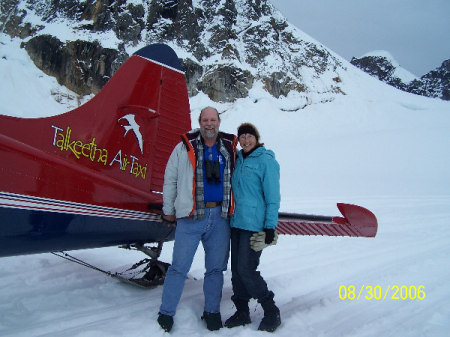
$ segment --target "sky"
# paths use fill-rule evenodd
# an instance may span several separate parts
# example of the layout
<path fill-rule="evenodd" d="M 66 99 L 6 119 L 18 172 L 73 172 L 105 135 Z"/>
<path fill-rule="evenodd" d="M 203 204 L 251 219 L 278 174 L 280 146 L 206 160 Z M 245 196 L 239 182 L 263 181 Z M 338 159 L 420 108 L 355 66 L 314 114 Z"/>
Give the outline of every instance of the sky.
<path fill-rule="evenodd" d="M 444 0 L 334 0 L 269 0 L 273 5 L 295 26 L 349 61 L 354 57 L 360 57 L 369 52 L 376 50 L 385 50 L 390 52 L 402 67 L 419 77 L 442 65 L 443 61 L 450 59 L 450 0 Z"/>

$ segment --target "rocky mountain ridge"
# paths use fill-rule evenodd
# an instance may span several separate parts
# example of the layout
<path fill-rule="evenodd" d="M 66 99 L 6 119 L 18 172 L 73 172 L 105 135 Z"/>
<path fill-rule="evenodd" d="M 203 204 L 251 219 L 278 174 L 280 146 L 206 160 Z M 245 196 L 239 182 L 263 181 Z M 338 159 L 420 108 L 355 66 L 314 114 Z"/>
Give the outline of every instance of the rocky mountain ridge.
<path fill-rule="evenodd" d="M 206 94 L 214 101 L 230 102 L 246 96 L 256 82 L 260 82 L 267 91 L 275 97 L 285 96 L 292 90 L 303 93 L 318 92 L 328 101 L 335 95 L 343 93 L 339 86 L 339 71 L 345 71 L 345 67 L 337 56 L 288 23 L 284 17 L 266 0 L 211 0 L 207 1 L 193 0 L 164 0 L 160 1 L 142 0 L 94 0 L 88 1 L 6 0 L 1 3 L 1 31 L 24 40 L 23 46 L 37 66 L 48 74 L 57 78 L 58 82 L 81 95 L 98 92 L 117 69 L 129 56 L 128 50 L 152 43 L 167 43 L 175 49 L 181 60 L 185 71 L 190 97 L 201 91 Z M 52 32 L 48 27 L 57 23 L 65 25 L 66 29 L 76 33 L 79 38 L 75 40 L 65 40 L 64 34 Z M 106 47 L 104 37 L 113 33 L 115 48 Z"/>
<path fill-rule="evenodd" d="M 353 57 L 350 63 L 354 65 L 372 76 L 398 89 L 408 92 L 428 97 L 439 98 L 443 100 L 450 100 L 450 59 L 443 62 L 441 66 L 418 78 L 405 77 L 398 74 L 403 70 L 396 61 L 384 53 L 376 53 L 357 58 Z"/>
<path fill-rule="evenodd" d="M 287 96 L 292 90 L 308 97 L 313 93 L 320 103 L 330 101 L 337 95 L 345 94 L 341 86 L 340 74 L 346 70 L 345 61 L 322 45 L 293 26 L 266 0 L 86 0 L 82 1 L 68 0 L 55 1 L 47 0 L 5 0 L 0 3 L 0 32 L 23 40 L 23 46 L 38 68 L 56 78 L 58 82 L 81 96 L 97 93 L 132 52 L 150 43 L 166 43 L 175 49 L 182 63 L 190 97 L 202 92 L 215 102 L 232 102 L 239 98 L 247 97 L 249 90 L 256 85 L 260 85 L 274 97 Z M 420 81 L 413 89 L 395 78 L 378 71 L 378 78 L 402 90 L 444 99 L 448 96 L 448 81 L 440 81 L 434 75 Z M 444 89 L 439 89 L 443 82 Z M 360 67 L 367 71 L 368 67 Z M 384 70 L 389 72 L 385 65 Z"/>

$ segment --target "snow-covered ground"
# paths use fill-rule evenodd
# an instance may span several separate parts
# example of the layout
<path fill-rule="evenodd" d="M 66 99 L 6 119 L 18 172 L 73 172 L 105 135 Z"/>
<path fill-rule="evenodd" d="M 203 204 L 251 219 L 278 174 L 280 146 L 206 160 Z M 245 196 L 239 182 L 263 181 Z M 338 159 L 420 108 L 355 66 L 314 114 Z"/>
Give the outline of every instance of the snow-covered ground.
<path fill-rule="evenodd" d="M 346 63 L 349 71 L 341 74 L 341 89 L 348 95 L 335 95 L 332 102 L 321 103 L 323 96 L 294 94 L 278 100 L 256 87 L 247 98 L 232 104 L 215 104 L 201 94 L 191 99 L 193 127 L 201 107 L 211 104 L 223 112 L 221 128 L 233 133 L 241 122 L 250 121 L 258 127 L 266 147 L 274 150 L 281 166 L 282 211 L 339 216 L 335 202 L 355 203 L 370 209 L 378 217 L 379 227 L 377 238 L 355 238 L 280 236 L 278 245 L 266 249 L 263 254 L 260 269 L 270 287 L 281 310 L 283 323 L 274 335 L 279 336 L 447 336 L 450 329 L 450 170 L 450 102 L 407 94 L 381 83 Z M 0 258 L 0 336 L 75 336 L 79 337 L 116 336 L 165 336 L 156 321 L 162 289 L 143 290 L 120 282 L 96 271 L 74 264 L 49 254 Z M 0 35 L 0 113 L 24 117 L 36 117 L 63 113 L 68 107 L 56 102 L 52 92 L 60 92 L 63 101 L 72 94 L 34 67 L 19 42 Z M 203 309 L 203 251 L 199 248 L 185 286 L 171 336 L 202 336 L 209 333 L 200 319 Z M 74 251 L 74 256 L 110 271 L 123 271 L 143 257 L 138 253 L 115 248 Z M 253 301 L 251 305 L 252 324 L 244 327 L 220 330 L 210 334 L 220 336 L 261 336 L 269 334 L 255 331 L 263 314 L 261 307 Z M 231 301 L 231 272 L 227 270 L 223 292 L 222 315 L 225 320 L 235 311 Z M 161 260 L 170 262 L 172 247 L 171 242 L 164 247 Z M 370 286 L 374 292 L 370 300 Z"/>

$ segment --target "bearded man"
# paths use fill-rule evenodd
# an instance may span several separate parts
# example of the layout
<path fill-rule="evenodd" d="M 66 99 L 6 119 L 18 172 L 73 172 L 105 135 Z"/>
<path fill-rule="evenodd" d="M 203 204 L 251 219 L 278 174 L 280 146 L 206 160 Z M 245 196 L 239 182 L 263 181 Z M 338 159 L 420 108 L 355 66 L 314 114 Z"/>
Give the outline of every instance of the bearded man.
<path fill-rule="evenodd" d="M 231 194 L 231 175 L 234 168 L 237 139 L 235 135 L 219 132 L 220 116 L 216 108 L 206 107 L 201 112 L 199 118 L 199 128 L 182 135 L 182 140 L 174 149 L 166 166 L 163 190 L 163 221 L 176 227 L 172 264 L 166 273 L 162 297 L 162 301 L 157 320 L 164 331 L 169 332 L 172 328 L 176 311 L 182 292 L 186 276 L 190 269 L 199 244 L 201 241 L 205 252 L 205 272 L 203 289 L 205 301 L 202 318 L 205 322 L 208 329 L 212 331 L 223 328 L 220 311 L 224 274 L 227 268 L 230 245 L 230 233 L 229 216 L 232 212 Z"/>

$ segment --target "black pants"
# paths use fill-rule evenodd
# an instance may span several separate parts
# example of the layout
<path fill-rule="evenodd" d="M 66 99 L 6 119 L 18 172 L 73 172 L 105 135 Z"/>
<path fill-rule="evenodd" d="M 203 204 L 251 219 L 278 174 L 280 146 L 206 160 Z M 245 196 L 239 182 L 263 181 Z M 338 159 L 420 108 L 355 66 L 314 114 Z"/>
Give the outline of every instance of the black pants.
<path fill-rule="evenodd" d="M 232 300 L 235 301 L 248 301 L 252 298 L 257 299 L 259 303 L 263 303 L 273 298 L 273 293 L 269 291 L 265 281 L 257 270 L 259 264 L 262 251 L 257 252 L 250 248 L 250 237 L 255 233 L 253 232 L 235 228 L 231 228 L 231 264 L 233 293 Z"/>

